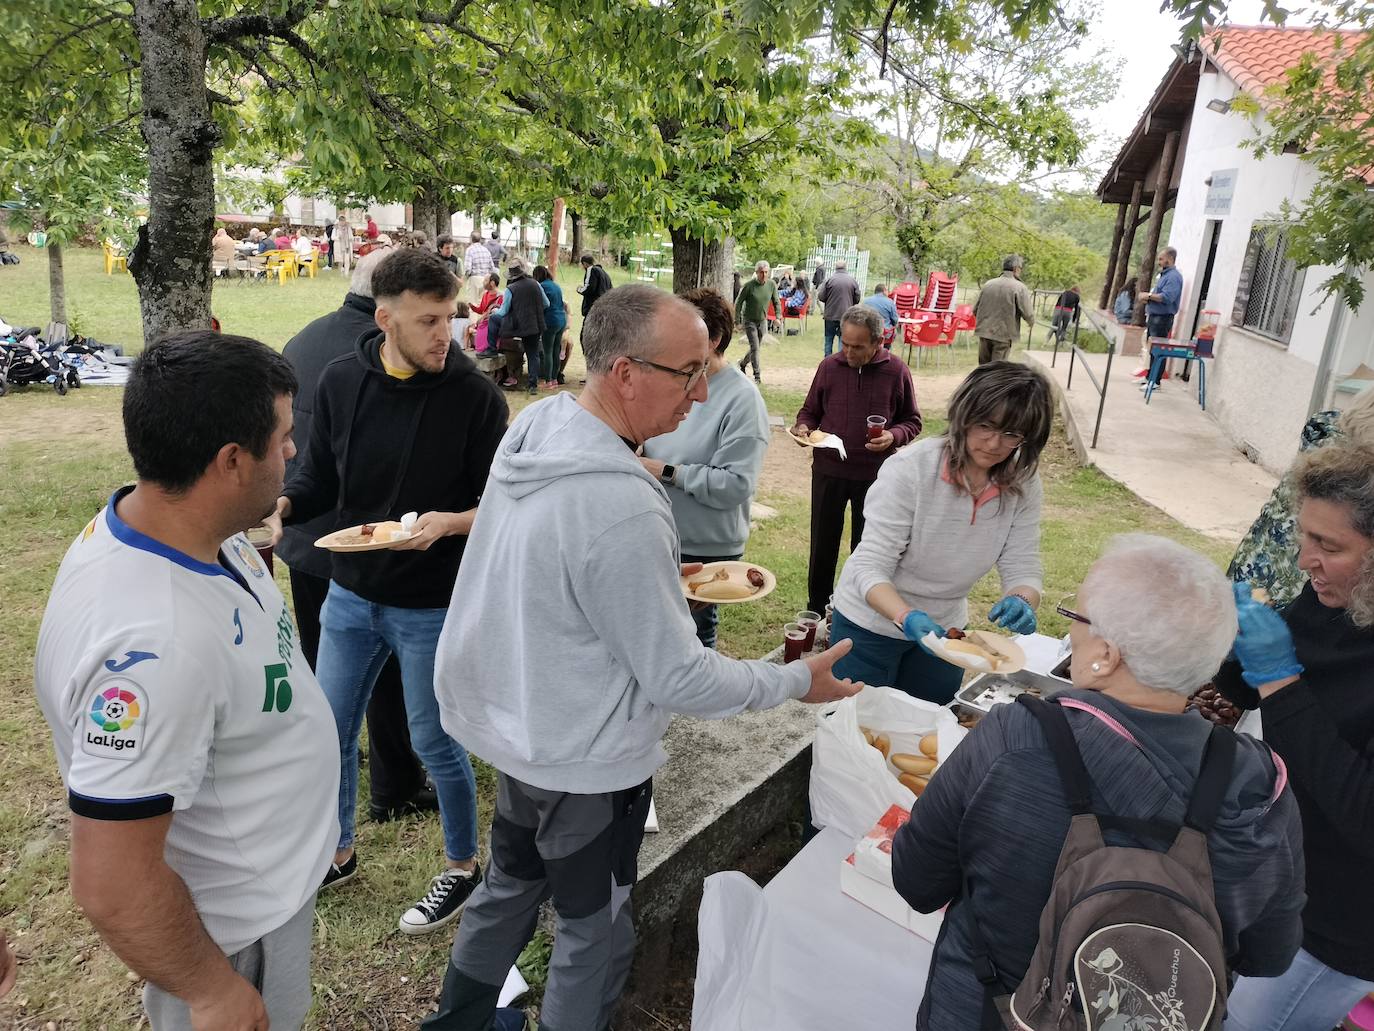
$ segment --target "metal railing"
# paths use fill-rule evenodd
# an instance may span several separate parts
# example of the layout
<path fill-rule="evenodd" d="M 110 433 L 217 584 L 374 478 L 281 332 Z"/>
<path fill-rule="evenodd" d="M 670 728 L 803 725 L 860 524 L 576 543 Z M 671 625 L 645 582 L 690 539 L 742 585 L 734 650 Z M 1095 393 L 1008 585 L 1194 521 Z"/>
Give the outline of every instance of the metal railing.
<path fill-rule="evenodd" d="M 1105 325 L 1098 324 L 1096 313 L 1085 306 L 1080 310 L 1094 323 L 1094 327 L 1108 341 L 1107 363 L 1100 383 L 1087 361 L 1087 353 L 1078 344 L 1079 321 L 1075 320 L 1073 324 L 1073 336 L 1069 346 L 1069 369 L 1065 389 L 1071 391 L 1075 360 L 1078 359 L 1099 397 L 1099 401 L 1090 448 L 1096 449 L 1105 406 L 1106 394 L 1116 347 L 1115 341 L 1105 330 Z M 1054 343 L 1051 364 L 1054 368 L 1061 343 L 1061 333 L 1053 333 Z"/>

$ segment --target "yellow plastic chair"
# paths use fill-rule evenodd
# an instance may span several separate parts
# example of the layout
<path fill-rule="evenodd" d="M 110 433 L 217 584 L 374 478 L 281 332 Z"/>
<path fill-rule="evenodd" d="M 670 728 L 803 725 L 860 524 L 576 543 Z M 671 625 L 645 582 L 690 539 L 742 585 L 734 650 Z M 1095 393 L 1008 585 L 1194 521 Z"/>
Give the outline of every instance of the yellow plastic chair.
<path fill-rule="evenodd" d="M 310 258 L 303 258 L 297 257 L 298 272 L 306 272 L 311 279 L 316 277 L 319 255 L 319 251 L 312 251 Z"/>
<path fill-rule="evenodd" d="M 271 250 L 264 253 L 266 275 L 270 276 L 277 275 L 279 285 L 284 285 L 287 279 L 296 277 L 296 253 L 292 250 Z"/>
<path fill-rule="evenodd" d="M 107 241 L 102 245 L 104 262 L 104 271 L 107 276 L 111 275 L 116 268 L 127 273 L 127 257 L 116 252 L 113 246 Z"/>

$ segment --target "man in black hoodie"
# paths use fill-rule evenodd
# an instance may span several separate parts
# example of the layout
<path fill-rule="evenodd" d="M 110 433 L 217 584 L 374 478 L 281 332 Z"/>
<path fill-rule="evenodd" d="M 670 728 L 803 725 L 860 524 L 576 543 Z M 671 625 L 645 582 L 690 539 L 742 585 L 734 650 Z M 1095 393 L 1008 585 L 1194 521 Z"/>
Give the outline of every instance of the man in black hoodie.
<path fill-rule="evenodd" d="M 383 666 L 367 708 L 370 811 L 372 818 L 383 823 L 407 812 L 438 809 L 435 794 L 425 787 L 425 774 L 411 747 L 399 665 L 394 655 Z M 335 358 L 352 353 L 359 337 L 377 331 L 371 282 L 373 272 L 387 252 L 375 252 L 360 259 L 351 276 L 349 289 L 340 308 L 311 322 L 286 344 L 283 354 L 291 364 L 301 386 L 293 397 L 293 439 L 298 455 L 304 457 L 310 437 L 316 389 L 326 366 Z M 316 668 L 320 637 L 320 614 L 332 576 L 331 553 L 313 546 L 316 539 L 339 528 L 332 509 L 321 517 L 286 528 L 274 552 L 289 568 L 293 604 L 302 650 L 312 669 Z M 299 456 L 287 464 L 288 480 L 302 463 Z"/>
<path fill-rule="evenodd" d="M 591 311 L 596 302 L 613 288 L 609 275 L 601 264 L 596 262 L 592 254 L 584 253 L 579 260 L 584 272 L 583 282 L 575 290 L 582 296 L 581 313 L 584 321 Z M 564 371 L 567 361 L 565 356 L 558 372 L 557 382 L 561 384 L 565 382 Z"/>
<path fill-rule="evenodd" d="M 506 427 L 507 409 L 501 394 L 450 341 L 449 322 L 455 311 L 458 283 L 444 260 L 431 251 L 409 248 L 388 254 L 372 274 L 378 331 L 359 338 L 353 353 L 334 360 L 325 368 L 317 390 L 310 439 L 299 469 L 289 480 L 277 505 L 280 519 L 295 524 L 334 509 L 337 526 L 399 519 L 410 510 L 418 513 L 409 537 L 393 548 L 338 557 L 323 612 L 318 677 L 334 712 L 341 747 L 340 842 L 324 886 L 342 883 L 357 873 L 353 846 L 358 741 L 363 711 L 384 661 L 394 653 L 399 660 L 412 743 L 437 787 L 447 863 L 424 897 L 399 919 L 402 933 L 422 934 L 452 923 L 478 881 L 475 786 L 467 752 L 441 728 L 433 684 L 435 649 L 464 549 L 492 460 Z"/>

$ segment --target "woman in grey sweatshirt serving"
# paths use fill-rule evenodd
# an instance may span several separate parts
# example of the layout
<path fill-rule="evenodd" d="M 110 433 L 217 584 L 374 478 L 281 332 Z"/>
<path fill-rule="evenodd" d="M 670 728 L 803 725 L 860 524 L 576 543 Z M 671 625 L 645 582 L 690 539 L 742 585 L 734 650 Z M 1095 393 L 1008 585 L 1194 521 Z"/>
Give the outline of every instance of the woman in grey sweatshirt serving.
<path fill-rule="evenodd" d="M 945 436 L 918 441 L 885 462 L 867 498 L 864 539 L 845 565 L 834 598 L 832 640 L 853 639 L 853 651 L 835 666 L 838 675 L 896 688 L 942 705 L 953 697 L 961 682 L 962 670 L 933 656 L 918 642 L 930 631 L 943 638 L 948 627 L 963 627 L 968 618 L 967 592 L 994 566 L 999 570 L 1004 596 L 987 614 L 998 625 L 1017 633 L 1033 633 L 1042 585 L 1039 524 L 1043 490 L 1036 468 L 1053 420 L 1051 390 L 1043 375 L 1019 363 L 995 362 L 976 368 L 954 393 L 949 406 L 949 427 Z"/>

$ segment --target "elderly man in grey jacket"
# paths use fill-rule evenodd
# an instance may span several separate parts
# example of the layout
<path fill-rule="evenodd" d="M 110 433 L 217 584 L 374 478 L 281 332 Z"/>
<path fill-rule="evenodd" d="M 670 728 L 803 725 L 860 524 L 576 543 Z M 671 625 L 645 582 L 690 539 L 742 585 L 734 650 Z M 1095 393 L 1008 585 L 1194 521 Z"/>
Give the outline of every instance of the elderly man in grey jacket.
<path fill-rule="evenodd" d="M 674 712 L 714 719 L 795 699 L 820 703 L 852 695 L 862 686 L 833 678 L 830 668 L 850 649 L 849 641 L 790 665 L 730 659 L 700 644 L 682 590 L 679 563 L 680 542 L 665 486 L 647 471 L 635 453 L 646 439 L 671 432 L 707 394 L 709 336 L 696 307 L 654 287 L 635 284 L 615 289 L 597 302 L 587 320 L 583 343 L 589 382 L 579 397 L 561 393 L 527 407 L 509 428 L 493 465 L 438 647 L 435 687 L 445 728 L 499 771 L 488 872 L 463 913 L 437 1011 L 422 1026 L 457 1031 L 488 1031 L 506 973 L 532 935 L 541 902 L 552 899 L 557 930 L 539 1020 L 550 1031 L 605 1029 L 629 973 L 635 945 L 629 901 L 656 769 L 667 759 L 660 741 Z"/>
<path fill-rule="evenodd" d="M 979 364 L 1006 360 L 1013 344 L 1019 333 L 1019 322 L 1024 321 L 1028 327 L 1034 324 L 1033 300 L 1030 291 L 1021 280 L 1024 258 L 1019 255 L 1011 255 L 1004 258 L 1002 275 L 984 284 L 974 307 L 979 343 Z"/>

